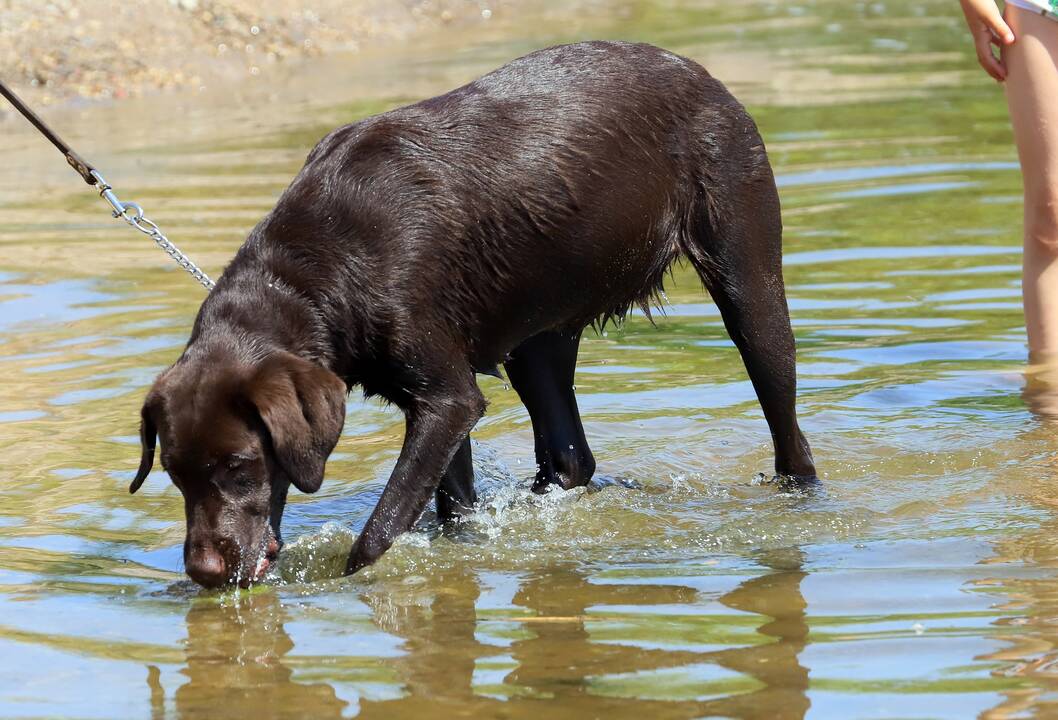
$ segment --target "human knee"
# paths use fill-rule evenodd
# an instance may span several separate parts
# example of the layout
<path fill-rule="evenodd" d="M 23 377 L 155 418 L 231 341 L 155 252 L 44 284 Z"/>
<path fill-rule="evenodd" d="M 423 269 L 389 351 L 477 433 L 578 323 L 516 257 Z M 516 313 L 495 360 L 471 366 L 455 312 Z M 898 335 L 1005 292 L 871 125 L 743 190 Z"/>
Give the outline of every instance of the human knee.
<path fill-rule="evenodd" d="M 1026 242 L 1031 244 L 1037 249 L 1043 250 L 1050 254 L 1058 255 L 1058 189 L 1042 197 L 1027 200 L 1025 214 L 1025 234 Z"/>

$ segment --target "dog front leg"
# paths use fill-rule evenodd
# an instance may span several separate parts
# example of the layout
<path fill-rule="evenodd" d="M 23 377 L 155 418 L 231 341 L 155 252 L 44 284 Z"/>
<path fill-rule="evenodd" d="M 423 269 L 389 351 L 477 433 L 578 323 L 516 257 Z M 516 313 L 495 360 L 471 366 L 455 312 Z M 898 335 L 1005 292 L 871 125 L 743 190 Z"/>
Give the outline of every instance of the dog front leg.
<path fill-rule="evenodd" d="M 449 392 L 439 396 L 415 401 L 406 414 L 406 434 L 400 455 L 379 501 L 350 552 L 345 574 L 351 574 L 375 561 L 389 548 L 396 537 L 412 527 L 437 489 L 442 476 L 462 442 L 484 411 L 485 400 L 471 378 L 469 386 L 460 392 Z"/>

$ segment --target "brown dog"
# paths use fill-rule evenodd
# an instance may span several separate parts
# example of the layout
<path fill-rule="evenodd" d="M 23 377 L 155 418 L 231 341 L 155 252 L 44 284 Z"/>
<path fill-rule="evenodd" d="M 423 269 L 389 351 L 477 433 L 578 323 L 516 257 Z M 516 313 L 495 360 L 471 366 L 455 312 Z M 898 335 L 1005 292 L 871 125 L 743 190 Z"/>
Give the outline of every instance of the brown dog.
<path fill-rule="evenodd" d="M 805 481 L 816 477 L 811 454 L 796 420 L 794 347 L 781 275 L 781 217 L 773 176 L 759 133 L 741 105 L 698 64 L 651 46 L 596 41 L 535 52 L 447 94 L 339 128 L 321 141 L 271 213 L 255 228 L 202 306 L 185 353 L 154 383 L 142 410 L 142 460 L 131 490 L 136 491 L 152 467 L 156 436 L 161 438 L 163 464 L 184 495 L 187 523 L 185 558 L 188 575 L 205 586 L 258 580 L 279 549 L 279 526 L 289 485 L 314 493 L 342 429 L 346 394 L 354 384 L 399 406 L 407 416 L 404 446 L 386 488 L 349 556 L 349 573 L 375 560 L 415 522 L 434 493 L 442 519 L 465 513 L 475 501 L 468 434 L 486 408 L 474 373 L 496 373 L 501 362 L 532 417 L 539 469 L 533 489 L 586 484 L 594 469 L 572 388 L 579 338 L 586 325 L 622 317 L 635 304 L 648 309 L 670 264 L 687 256 L 713 297 L 744 360 L 773 435 L 777 473 Z"/>

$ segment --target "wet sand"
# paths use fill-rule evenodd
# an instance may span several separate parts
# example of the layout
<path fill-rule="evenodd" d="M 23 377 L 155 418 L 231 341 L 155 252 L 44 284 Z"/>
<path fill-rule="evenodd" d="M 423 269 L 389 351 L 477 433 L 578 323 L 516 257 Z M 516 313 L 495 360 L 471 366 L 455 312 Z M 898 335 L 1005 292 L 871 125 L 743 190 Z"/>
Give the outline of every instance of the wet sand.
<path fill-rule="evenodd" d="M 419 36 L 516 17 L 535 3 L 517 3 L 510 0 L 222 0 L 139 0 L 134 3 L 103 3 L 91 0 L 8 0 L 0 9 L 0 76 L 28 101 L 48 105 L 78 99 L 110 100 L 181 87 L 202 88 L 267 74 L 278 65 L 334 52 L 357 51 L 364 47 L 407 42 Z M 10 107 L 1 107 L 0 118 L 11 115 Z"/>

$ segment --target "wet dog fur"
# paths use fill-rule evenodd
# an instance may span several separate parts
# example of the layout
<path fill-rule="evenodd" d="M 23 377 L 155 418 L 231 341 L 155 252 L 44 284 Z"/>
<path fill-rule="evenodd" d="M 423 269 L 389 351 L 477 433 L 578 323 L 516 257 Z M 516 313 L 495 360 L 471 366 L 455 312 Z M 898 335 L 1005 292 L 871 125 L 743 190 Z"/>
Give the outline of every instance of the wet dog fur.
<path fill-rule="evenodd" d="M 593 41 L 534 52 L 451 92 L 339 128 L 320 141 L 272 211 L 255 227 L 201 307 L 186 349 L 152 386 L 141 411 L 142 460 L 131 489 L 134 493 L 151 470 L 158 437 L 164 467 L 183 494 L 188 524 L 184 555 L 188 574 L 205 587 L 259 580 L 280 547 L 279 527 L 289 485 L 309 494 L 318 488 L 343 426 L 346 395 L 355 385 L 398 406 L 406 416 L 405 442 L 388 483 L 349 556 L 348 573 L 373 562 L 420 516 L 432 496 L 445 520 L 469 511 L 476 500 L 468 434 L 486 409 L 474 375 L 504 369 L 532 418 L 538 467 L 533 489 L 587 484 L 596 466 L 584 435 L 572 385 L 578 346 L 584 328 L 622 317 L 635 305 L 648 312 L 672 263 L 684 256 L 699 273 L 744 361 L 772 433 L 778 474 L 803 480 L 815 478 L 814 461 L 795 417 L 795 354 L 782 278 L 780 206 L 765 147 L 750 116 L 722 85 L 695 62 L 649 45 Z"/>

